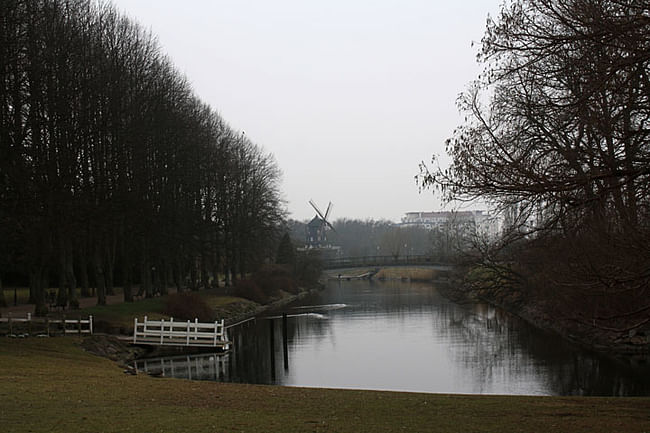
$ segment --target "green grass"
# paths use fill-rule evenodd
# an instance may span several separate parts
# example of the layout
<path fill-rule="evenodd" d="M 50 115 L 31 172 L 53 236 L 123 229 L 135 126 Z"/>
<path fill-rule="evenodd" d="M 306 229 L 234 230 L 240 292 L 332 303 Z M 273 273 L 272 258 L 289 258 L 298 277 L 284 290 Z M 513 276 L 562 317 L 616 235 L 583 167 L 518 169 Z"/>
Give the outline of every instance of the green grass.
<path fill-rule="evenodd" d="M 134 318 L 138 317 L 141 321 L 146 314 L 151 319 L 155 320 L 168 317 L 163 314 L 165 307 L 166 297 L 158 297 L 156 298 L 144 299 L 133 302 L 125 302 L 111 305 L 97 306 L 86 308 L 78 311 L 76 314 L 85 317 L 92 314 L 94 322 L 105 322 L 110 324 L 114 327 L 127 329 L 133 327 Z"/>
<path fill-rule="evenodd" d="M 110 305 L 89 307 L 81 310 L 75 314 L 85 317 L 88 315 L 92 315 L 95 322 L 99 323 L 103 322 L 113 329 L 122 329 L 123 332 L 129 332 L 133 327 L 134 318 L 138 317 L 142 321 L 145 315 L 150 319 L 157 320 L 163 318 L 167 319 L 169 316 L 164 313 L 166 308 L 167 296 L 163 296 L 147 299 L 143 299 L 128 303 L 127 302 Z M 237 302 L 247 302 L 239 298 L 219 295 L 215 289 L 196 291 L 200 295 L 213 310 Z"/>
<path fill-rule="evenodd" d="M 126 375 L 111 361 L 86 353 L 80 349 L 78 338 L 52 338 L 50 339 L 0 340 L 0 422 L 2 430 L 15 433 L 57 431 L 73 433 L 80 432 L 399 432 L 650 432 L 650 398 L 581 398 L 472 396 L 293 388 L 200 382 Z"/>

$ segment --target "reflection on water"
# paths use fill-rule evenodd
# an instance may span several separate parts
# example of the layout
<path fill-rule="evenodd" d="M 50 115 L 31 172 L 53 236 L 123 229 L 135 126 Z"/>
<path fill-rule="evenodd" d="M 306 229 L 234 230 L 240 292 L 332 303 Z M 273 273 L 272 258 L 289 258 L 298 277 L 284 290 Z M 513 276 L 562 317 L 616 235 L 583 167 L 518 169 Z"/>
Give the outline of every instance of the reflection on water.
<path fill-rule="evenodd" d="M 568 395 L 650 395 L 650 366 L 612 360 L 577 348 L 554 335 L 539 331 L 504 312 L 485 305 L 461 306 L 444 299 L 432 285 L 403 282 L 344 281 L 332 283 L 326 290 L 284 310 L 230 329 L 234 350 L 227 354 L 207 354 L 138 361 L 138 369 L 168 376 L 206 380 L 299 386 L 376 389 L 453 393 Z"/>

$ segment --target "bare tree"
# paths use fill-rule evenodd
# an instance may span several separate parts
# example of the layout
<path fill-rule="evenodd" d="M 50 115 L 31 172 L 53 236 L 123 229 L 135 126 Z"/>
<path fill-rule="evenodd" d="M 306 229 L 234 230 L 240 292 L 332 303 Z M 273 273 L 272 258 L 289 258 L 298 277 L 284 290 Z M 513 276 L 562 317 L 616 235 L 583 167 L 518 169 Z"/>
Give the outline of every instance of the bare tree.
<path fill-rule="evenodd" d="M 648 262 L 637 257 L 649 257 L 650 129 L 646 126 L 650 115 L 650 20 L 647 2 L 631 0 L 517 0 L 504 6 L 497 21 L 489 20 L 478 59 L 486 65 L 484 72 L 459 99 L 459 106 L 467 115 L 467 122 L 458 128 L 446 145 L 453 162 L 448 170 L 422 168 L 422 183 L 440 190 L 448 199 L 461 200 L 483 199 L 510 213 L 508 235 L 500 240 L 502 247 L 526 243 L 525 253 L 501 260 L 514 260 L 527 269 L 529 276 L 541 271 L 566 296 L 563 300 L 570 306 L 586 293 L 590 295 L 588 322 L 599 324 L 598 318 L 612 318 L 612 322 L 601 326 L 623 330 L 641 326 L 649 321 L 640 319 L 650 308 L 644 299 L 650 277 Z M 615 324 L 615 317 L 631 319 Z"/>

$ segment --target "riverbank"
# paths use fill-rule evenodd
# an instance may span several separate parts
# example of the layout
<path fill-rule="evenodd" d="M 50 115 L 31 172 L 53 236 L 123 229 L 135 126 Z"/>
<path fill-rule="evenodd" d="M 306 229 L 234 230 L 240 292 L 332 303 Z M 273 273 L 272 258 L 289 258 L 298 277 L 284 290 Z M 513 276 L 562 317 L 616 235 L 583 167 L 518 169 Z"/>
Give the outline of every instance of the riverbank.
<path fill-rule="evenodd" d="M 314 389 L 201 382 L 126 374 L 114 362 L 83 351 L 80 338 L 3 339 L 0 354 L 0 414 L 3 430 L 17 433 L 24 432 L 64 431 L 71 433 L 91 431 L 109 432 L 144 431 L 169 432 L 235 431 L 258 432 L 374 432 L 522 432 L 647 432 L 650 425 L 650 398 L 574 398 L 446 395 L 346 390 Z"/>
<path fill-rule="evenodd" d="M 138 299 L 133 302 L 124 302 L 122 293 L 107 297 L 107 305 L 97 305 L 96 297 L 87 297 L 79 298 L 81 309 L 63 310 L 57 309 L 49 312 L 48 317 L 52 319 L 58 319 L 64 316 L 70 319 L 85 318 L 92 315 L 94 319 L 94 330 L 99 333 L 129 335 L 133 334 L 133 323 L 135 316 L 142 319 L 145 315 L 154 320 L 169 319 L 165 312 L 168 295 L 158 296 L 151 298 Z M 294 294 L 286 292 L 280 292 L 266 304 L 262 304 L 226 293 L 223 288 L 194 291 L 179 292 L 194 294 L 201 297 L 208 308 L 212 310 L 216 319 L 224 319 L 227 326 L 252 317 L 270 309 L 275 309 L 308 295 L 318 288 L 309 289 L 305 288 Z M 34 304 L 20 304 L 16 306 L 5 307 L 0 310 L 0 317 L 10 317 L 23 318 L 34 311 Z M 170 290 L 170 294 L 177 294 L 175 290 Z"/>
<path fill-rule="evenodd" d="M 646 362 L 650 356 L 650 334 L 644 329 L 628 333 L 623 333 L 595 327 L 583 322 L 556 313 L 550 308 L 548 303 L 528 297 L 523 290 L 512 286 L 506 287 L 499 284 L 495 284 L 487 278 L 466 278 L 467 274 L 458 273 L 446 283 L 436 285 L 441 293 L 447 298 L 459 303 L 469 303 L 480 302 L 489 304 L 500 308 L 519 317 L 539 329 L 551 331 L 582 347 L 617 357 L 622 357 L 631 362 Z"/>

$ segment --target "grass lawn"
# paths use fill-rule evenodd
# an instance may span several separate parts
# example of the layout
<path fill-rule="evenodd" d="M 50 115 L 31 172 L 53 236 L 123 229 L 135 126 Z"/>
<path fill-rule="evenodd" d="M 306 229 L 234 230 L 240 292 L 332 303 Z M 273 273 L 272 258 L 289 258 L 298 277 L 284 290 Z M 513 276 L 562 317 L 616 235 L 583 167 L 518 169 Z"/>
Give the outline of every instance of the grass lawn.
<path fill-rule="evenodd" d="M 164 296 L 147 299 L 143 299 L 128 303 L 125 302 L 111 305 L 89 307 L 84 309 L 79 310 L 73 314 L 83 317 L 92 315 L 95 323 L 104 322 L 110 324 L 113 329 L 133 330 L 134 318 L 138 317 L 141 322 L 146 314 L 150 320 L 158 320 L 162 318 L 166 319 L 170 317 L 164 313 L 166 308 L 167 296 Z M 219 295 L 215 289 L 192 292 L 201 296 L 209 307 L 216 311 L 223 307 L 233 304 L 239 303 L 244 304 L 250 304 L 251 302 L 244 299 L 230 296 Z"/>
<path fill-rule="evenodd" d="M 0 430 L 10 432 L 246 432 L 588 432 L 650 432 L 650 398 L 580 398 L 469 396 L 294 388 L 213 383 L 126 375 L 114 362 L 83 352 L 77 337 L 41 339 L 0 339 Z"/>

